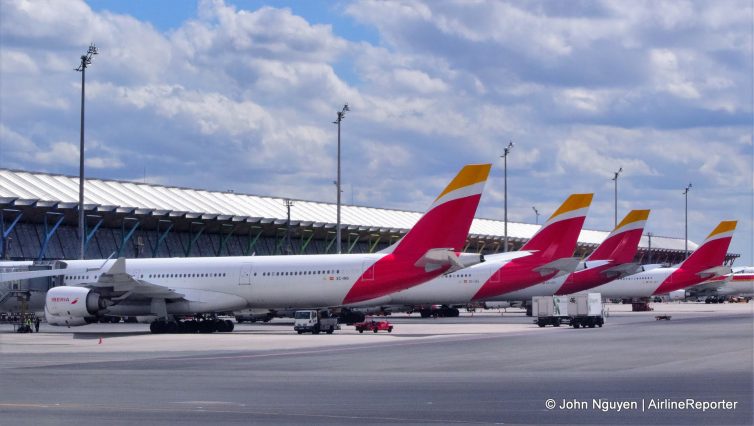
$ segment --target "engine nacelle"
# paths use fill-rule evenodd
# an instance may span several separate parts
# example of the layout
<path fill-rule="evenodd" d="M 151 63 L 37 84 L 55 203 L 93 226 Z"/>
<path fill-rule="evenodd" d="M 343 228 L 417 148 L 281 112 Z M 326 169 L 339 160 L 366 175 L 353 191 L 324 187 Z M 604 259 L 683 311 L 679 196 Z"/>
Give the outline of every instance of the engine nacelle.
<path fill-rule="evenodd" d="M 48 323 L 52 325 L 73 326 L 79 326 L 87 324 L 87 319 L 94 316 L 107 307 L 106 301 L 100 297 L 100 295 L 86 288 L 78 287 L 60 286 L 48 290 L 45 303 L 45 316 Z"/>

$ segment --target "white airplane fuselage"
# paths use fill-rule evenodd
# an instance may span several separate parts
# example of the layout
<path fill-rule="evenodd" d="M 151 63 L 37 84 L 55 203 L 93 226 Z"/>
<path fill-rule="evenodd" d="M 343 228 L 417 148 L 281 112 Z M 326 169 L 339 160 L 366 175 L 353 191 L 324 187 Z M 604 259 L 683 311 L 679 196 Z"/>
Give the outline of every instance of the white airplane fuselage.
<path fill-rule="evenodd" d="M 359 254 L 355 255 L 321 255 L 277 256 L 172 258 L 160 259 L 129 259 L 126 264 L 126 272 L 137 280 L 166 287 L 180 294 L 194 295 L 197 300 L 213 299 L 211 310 L 234 310 L 246 308 L 300 308 L 340 306 L 357 281 L 372 265 L 385 256 L 384 254 Z M 103 260 L 71 260 L 66 262 L 70 270 L 95 269 L 106 272 L 114 260 L 109 261 L 103 268 Z M 72 286 L 89 284 L 98 279 L 100 272 L 64 275 L 62 284 Z M 168 303 L 168 314 L 189 313 L 193 310 L 179 303 L 173 304 Z M 127 304 L 110 306 L 108 312 L 116 315 L 119 311 L 139 309 L 131 301 Z M 391 277 L 367 276 L 362 280 L 378 282 Z"/>
<path fill-rule="evenodd" d="M 587 291 L 591 293 L 601 293 L 603 298 L 642 298 L 652 296 L 678 268 L 671 267 L 669 268 L 657 268 L 627 276 L 593 288 Z"/>

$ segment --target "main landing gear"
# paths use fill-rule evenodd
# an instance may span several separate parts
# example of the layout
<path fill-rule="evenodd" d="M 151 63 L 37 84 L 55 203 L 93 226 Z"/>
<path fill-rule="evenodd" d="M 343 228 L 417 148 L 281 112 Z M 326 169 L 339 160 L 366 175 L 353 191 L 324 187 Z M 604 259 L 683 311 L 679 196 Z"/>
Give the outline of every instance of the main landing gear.
<path fill-rule="evenodd" d="M 224 332 L 232 332 L 234 328 L 234 323 L 230 320 L 222 320 L 212 317 L 208 318 L 198 317 L 192 320 L 176 321 L 167 321 L 163 319 L 156 320 L 150 324 L 150 331 L 154 334 L 175 334 L 179 333 L 186 334 Z"/>

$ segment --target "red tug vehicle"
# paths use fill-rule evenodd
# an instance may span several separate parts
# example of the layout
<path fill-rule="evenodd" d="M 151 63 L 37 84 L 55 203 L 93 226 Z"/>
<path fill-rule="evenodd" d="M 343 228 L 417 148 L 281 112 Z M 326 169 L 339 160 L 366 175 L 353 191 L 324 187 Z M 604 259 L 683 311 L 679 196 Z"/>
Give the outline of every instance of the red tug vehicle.
<path fill-rule="evenodd" d="M 393 325 L 386 320 L 376 321 L 372 319 L 368 319 L 362 322 L 356 323 L 354 325 L 356 329 L 359 333 L 362 333 L 366 330 L 370 330 L 376 333 L 381 330 L 386 330 L 389 334 L 393 329 Z"/>

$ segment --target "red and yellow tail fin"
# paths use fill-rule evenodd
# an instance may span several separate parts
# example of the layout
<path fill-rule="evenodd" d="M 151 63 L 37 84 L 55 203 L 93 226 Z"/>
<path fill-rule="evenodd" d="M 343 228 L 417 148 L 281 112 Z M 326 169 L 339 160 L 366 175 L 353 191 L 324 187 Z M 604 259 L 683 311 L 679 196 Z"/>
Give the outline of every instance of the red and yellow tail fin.
<path fill-rule="evenodd" d="M 618 263 L 627 263 L 632 261 L 636 254 L 642 234 L 651 210 L 631 210 L 625 217 L 599 246 L 588 256 L 587 260 L 612 260 Z"/>
<path fill-rule="evenodd" d="M 402 239 L 381 252 L 392 253 L 396 256 L 406 254 L 422 256 L 430 249 L 443 248 L 450 248 L 456 251 L 461 251 L 466 242 L 467 236 L 491 168 L 491 164 L 465 165 L 461 170 L 434 201 L 429 209 Z"/>
<path fill-rule="evenodd" d="M 737 221 L 722 221 L 717 226 L 707 237 L 701 245 L 683 262 L 679 266 L 680 268 L 695 271 L 703 271 L 710 268 L 723 265 L 732 237 L 737 225 Z"/>
<path fill-rule="evenodd" d="M 556 259 L 572 256 L 587 213 L 593 198 L 593 194 L 571 194 L 547 221 L 521 249 L 539 251 L 542 258 Z"/>

